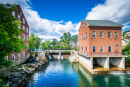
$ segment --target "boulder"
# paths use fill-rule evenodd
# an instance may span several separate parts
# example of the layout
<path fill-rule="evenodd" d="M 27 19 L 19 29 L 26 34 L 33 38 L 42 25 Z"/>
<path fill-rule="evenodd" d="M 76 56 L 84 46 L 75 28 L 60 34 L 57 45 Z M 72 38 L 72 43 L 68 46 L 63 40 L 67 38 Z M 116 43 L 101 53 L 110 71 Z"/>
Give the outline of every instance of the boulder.
<path fill-rule="evenodd" d="M 35 71 L 35 68 L 29 68 L 27 69 L 31 72 Z"/>

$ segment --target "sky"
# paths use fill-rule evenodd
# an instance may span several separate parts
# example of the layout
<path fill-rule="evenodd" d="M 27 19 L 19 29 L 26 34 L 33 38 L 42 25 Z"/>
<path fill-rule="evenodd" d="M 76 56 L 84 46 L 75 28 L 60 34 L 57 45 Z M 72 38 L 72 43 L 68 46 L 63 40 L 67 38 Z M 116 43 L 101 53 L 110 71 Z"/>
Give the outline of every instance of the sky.
<path fill-rule="evenodd" d="M 78 34 L 78 29 L 79 31 L 80 24 L 83 19 L 90 20 L 110 20 L 118 23 L 124 25 L 122 29 L 122 33 L 123 32 L 127 30 L 130 30 L 130 0 L 0 0 L 0 4 L 5 4 L 8 2 L 11 4 L 19 4 L 22 10 L 29 25 L 29 34 L 34 33 L 36 37 L 37 36 L 43 39 L 43 41 L 48 40 L 57 39 L 59 40 L 61 35 L 66 32 L 70 32 L 72 36 L 73 35 Z"/>

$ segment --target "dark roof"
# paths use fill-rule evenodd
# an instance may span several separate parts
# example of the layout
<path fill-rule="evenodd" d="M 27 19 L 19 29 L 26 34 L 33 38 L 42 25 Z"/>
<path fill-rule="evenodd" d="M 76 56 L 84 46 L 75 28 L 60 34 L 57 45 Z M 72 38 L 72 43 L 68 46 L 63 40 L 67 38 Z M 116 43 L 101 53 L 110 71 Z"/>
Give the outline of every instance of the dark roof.
<path fill-rule="evenodd" d="M 87 26 L 95 26 L 108 27 L 123 27 L 123 25 L 117 23 L 107 20 L 82 20 L 87 24 L 89 25 Z"/>

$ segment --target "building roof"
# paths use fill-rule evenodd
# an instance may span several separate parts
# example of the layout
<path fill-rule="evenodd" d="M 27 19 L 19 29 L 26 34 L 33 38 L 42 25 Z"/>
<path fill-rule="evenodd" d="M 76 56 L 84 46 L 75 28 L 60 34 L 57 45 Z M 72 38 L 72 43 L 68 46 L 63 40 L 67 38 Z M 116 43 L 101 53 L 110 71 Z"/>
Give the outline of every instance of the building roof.
<path fill-rule="evenodd" d="M 117 23 L 107 20 L 82 20 L 89 26 L 94 26 L 107 27 L 123 27 L 123 25 Z"/>

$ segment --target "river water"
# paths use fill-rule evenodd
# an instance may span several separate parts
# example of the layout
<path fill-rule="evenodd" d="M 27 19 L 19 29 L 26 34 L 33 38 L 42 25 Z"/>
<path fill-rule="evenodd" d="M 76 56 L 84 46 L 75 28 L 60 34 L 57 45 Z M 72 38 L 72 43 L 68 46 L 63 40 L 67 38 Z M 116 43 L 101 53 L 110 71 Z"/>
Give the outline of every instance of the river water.
<path fill-rule="evenodd" d="M 53 60 L 51 61 L 47 64 L 42 66 L 41 69 L 36 71 L 35 73 L 28 76 L 29 80 L 28 82 L 29 82 L 27 87 L 130 87 L 130 75 L 124 74 L 107 75 L 93 75 L 88 72 L 81 64 L 77 63 L 71 63 L 68 58 L 63 60 Z"/>

